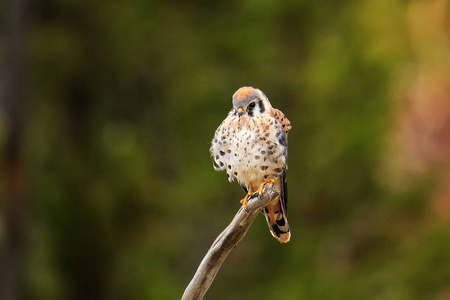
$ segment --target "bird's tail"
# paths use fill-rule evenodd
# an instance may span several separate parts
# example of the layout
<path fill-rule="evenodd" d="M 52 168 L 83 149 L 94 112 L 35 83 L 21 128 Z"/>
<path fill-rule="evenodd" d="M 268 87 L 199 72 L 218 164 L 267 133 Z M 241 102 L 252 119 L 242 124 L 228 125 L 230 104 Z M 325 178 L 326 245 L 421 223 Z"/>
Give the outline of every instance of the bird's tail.
<path fill-rule="evenodd" d="M 289 224 L 288 224 L 286 207 L 283 202 L 281 195 L 275 199 L 268 205 L 262 211 L 266 218 L 270 232 L 280 243 L 285 243 L 289 242 L 291 236 L 290 231 Z"/>

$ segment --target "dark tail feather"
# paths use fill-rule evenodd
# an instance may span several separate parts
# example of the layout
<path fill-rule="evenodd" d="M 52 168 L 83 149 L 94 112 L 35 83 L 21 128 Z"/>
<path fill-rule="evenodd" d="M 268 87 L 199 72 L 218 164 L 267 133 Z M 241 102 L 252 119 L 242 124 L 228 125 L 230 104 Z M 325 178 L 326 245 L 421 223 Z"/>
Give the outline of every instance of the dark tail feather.
<path fill-rule="evenodd" d="M 263 209 L 263 214 L 265 215 L 268 226 L 271 233 L 279 242 L 284 243 L 289 242 L 291 234 L 290 235 L 290 230 L 287 218 L 287 213 L 285 210 L 286 206 L 283 202 L 283 197 L 280 195 L 268 205 Z"/>

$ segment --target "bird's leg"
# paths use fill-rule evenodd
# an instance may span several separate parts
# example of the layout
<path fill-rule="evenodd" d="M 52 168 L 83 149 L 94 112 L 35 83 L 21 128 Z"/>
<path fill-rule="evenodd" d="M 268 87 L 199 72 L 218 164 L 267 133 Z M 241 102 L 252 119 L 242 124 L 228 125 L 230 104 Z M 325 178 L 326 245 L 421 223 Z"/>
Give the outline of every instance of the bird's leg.
<path fill-rule="evenodd" d="M 261 195 L 264 187 L 265 185 L 265 184 L 269 183 L 273 183 L 275 181 L 272 179 L 267 179 L 263 181 L 262 181 L 257 191 L 259 195 Z"/>
<path fill-rule="evenodd" d="M 246 210 L 247 208 L 248 199 L 254 194 L 254 192 L 251 185 L 250 185 L 248 189 L 248 192 L 244 199 L 243 198 L 240 202 L 243 206 Z"/>

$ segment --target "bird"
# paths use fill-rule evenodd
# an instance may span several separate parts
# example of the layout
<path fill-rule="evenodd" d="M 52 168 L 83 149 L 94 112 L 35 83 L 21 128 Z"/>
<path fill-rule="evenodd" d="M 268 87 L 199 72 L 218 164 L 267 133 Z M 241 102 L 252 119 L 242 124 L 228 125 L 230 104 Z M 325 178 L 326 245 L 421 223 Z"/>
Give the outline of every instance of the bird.
<path fill-rule="evenodd" d="M 213 161 L 213 165 L 216 171 L 226 171 L 229 182 L 237 180 L 247 194 L 241 201 L 242 206 L 246 209 L 248 200 L 257 192 L 260 196 L 266 183 L 273 183 L 273 187 L 278 193 L 277 197 L 261 210 L 266 219 L 271 234 L 281 243 L 289 242 L 291 235 L 287 217 L 288 200 L 286 174 L 288 158 L 288 132 L 291 128 L 290 122 L 280 110 L 273 108 L 267 96 L 259 89 L 247 85 L 238 89 L 232 96 L 232 108 L 225 119 L 216 130 L 211 144 L 210 151 Z"/>

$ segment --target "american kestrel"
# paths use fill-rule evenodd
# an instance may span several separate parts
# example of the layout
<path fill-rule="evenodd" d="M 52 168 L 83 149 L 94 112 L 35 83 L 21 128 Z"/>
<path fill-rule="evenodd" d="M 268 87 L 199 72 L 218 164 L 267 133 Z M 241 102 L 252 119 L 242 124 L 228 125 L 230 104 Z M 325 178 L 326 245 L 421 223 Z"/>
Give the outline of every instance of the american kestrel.
<path fill-rule="evenodd" d="M 232 98 L 233 107 L 226 118 L 216 130 L 210 151 L 214 161 L 213 165 L 216 170 L 226 170 L 229 181 L 236 179 L 247 193 L 241 203 L 246 209 L 248 199 L 257 191 L 261 195 L 265 183 L 274 183 L 274 188 L 280 195 L 261 211 L 265 215 L 271 234 L 280 242 L 285 243 L 290 240 L 290 231 L 287 218 L 287 186 L 286 175 L 288 152 L 287 134 L 291 127 L 290 122 L 282 112 L 272 107 L 269 100 L 261 90 L 250 87 L 242 87 L 236 91 Z"/>

